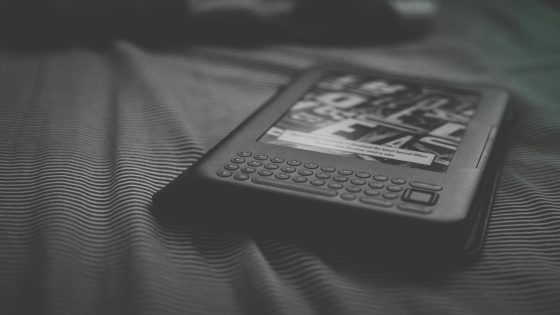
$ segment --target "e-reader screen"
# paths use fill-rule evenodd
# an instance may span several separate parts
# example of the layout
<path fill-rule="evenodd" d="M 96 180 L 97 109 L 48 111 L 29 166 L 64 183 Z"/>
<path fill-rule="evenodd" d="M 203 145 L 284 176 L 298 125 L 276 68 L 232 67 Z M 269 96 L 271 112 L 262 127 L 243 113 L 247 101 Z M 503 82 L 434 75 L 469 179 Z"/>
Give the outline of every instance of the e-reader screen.
<path fill-rule="evenodd" d="M 433 171 L 446 172 L 474 114 L 480 95 L 476 92 L 398 79 L 334 72 L 330 72 L 314 85 L 277 121 L 257 140 L 260 142 L 389 164 Z"/>

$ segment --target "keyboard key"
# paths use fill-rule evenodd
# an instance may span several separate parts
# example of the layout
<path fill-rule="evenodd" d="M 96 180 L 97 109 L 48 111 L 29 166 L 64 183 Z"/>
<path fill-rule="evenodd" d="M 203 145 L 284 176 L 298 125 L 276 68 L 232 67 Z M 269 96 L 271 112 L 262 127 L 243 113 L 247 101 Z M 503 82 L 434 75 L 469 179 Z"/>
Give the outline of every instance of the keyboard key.
<path fill-rule="evenodd" d="M 346 169 L 342 169 L 341 171 L 340 169 L 338 173 L 341 175 L 347 175 L 345 176 L 353 174 L 353 171 Z"/>
<path fill-rule="evenodd" d="M 342 195 L 341 193 L 341 197 L 343 200 L 350 201 L 357 199 L 357 196 L 352 194 L 347 193 L 343 193 Z"/>
<path fill-rule="evenodd" d="M 383 182 L 388 180 L 388 177 L 384 175 L 378 175 L 374 176 L 374 179 L 378 181 Z"/>
<path fill-rule="evenodd" d="M 307 170 L 303 169 L 305 170 L 300 170 L 298 173 L 303 176 L 309 176 L 313 175 L 313 171 Z"/>
<path fill-rule="evenodd" d="M 337 189 L 342 189 L 344 186 L 342 184 L 336 183 L 329 183 L 328 186 L 329 188 L 339 190 Z"/>
<path fill-rule="evenodd" d="M 307 185 L 301 185 L 289 182 L 283 181 L 278 181 L 273 179 L 257 177 L 253 179 L 253 183 L 273 187 L 311 194 L 320 196 L 331 197 L 337 196 L 337 192 L 335 191 L 322 188 L 314 187 Z M 283 173 L 277 174 L 279 175 Z"/>
<path fill-rule="evenodd" d="M 227 170 L 231 170 L 229 171 L 236 170 L 239 168 L 239 165 L 235 164 L 227 164 L 223 167 Z"/>
<path fill-rule="evenodd" d="M 278 157 L 274 157 L 270 159 L 271 162 L 276 163 L 282 163 L 286 160 L 284 158 Z"/>
<path fill-rule="evenodd" d="M 234 177 L 237 181 L 238 180 L 243 181 L 249 179 L 249 176 L 245 174 L 241 173 L 236 174 Z"/>
<path fill-rule="evenodd" d="M 245 163 L 246 160 L 244 158 L 236 157 L 237 158 L 233 158 L 232 157 L 231 162 L 237 164 L 241 164 Z"/>
<path fill-rule="evenodd" d="M 229 177 L 233 175 L 232 172 L 225 170 L 221 170 L 217 172 L 217 175 L 221 177 Z"/>
<path fill-rule="evenodd" d="M 370 173 L 364 172 L 357 172 L 356 175 L 356 177 L 363 178 L 368 178 L 372 175 Z"/>
<path fill-rule="evenodd" d="M 250 157 L 252 154 L 251 153 L 246 151 L 241 151 L 243 152 L 239 152 L 236 154 L 240 157 Z"/>
<path fill-rule="evenodd" d="M 260 170 L 258 173 L 259 175 L 267 177 L 268 176 L 274 175 L 273 174 L 273 172 L 269 170 Z"/>
<path fill-rule="evenodd" d="M 295 160 L 291 160 L 287 162 L 288 165 L 293 166 L 300 166 L 302 164 L 301 161 Z"/>

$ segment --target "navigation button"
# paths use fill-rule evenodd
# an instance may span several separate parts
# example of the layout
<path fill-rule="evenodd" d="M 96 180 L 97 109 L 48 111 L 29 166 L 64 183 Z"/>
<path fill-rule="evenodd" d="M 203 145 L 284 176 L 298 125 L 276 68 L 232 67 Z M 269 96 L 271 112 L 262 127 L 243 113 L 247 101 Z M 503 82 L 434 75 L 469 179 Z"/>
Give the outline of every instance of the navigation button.
<path fill-rule="evenodd" d="M 414 189 L 407 189 L 403 195 L 402 200 L 418 204 L 427 205 L 432 205 L 436 203 L 439 196 L 436 192 Z"/>
<path fill-rule="evenodd" d="M 421 182 L 413 181 L 414 182 L 410 182 L 410 186 L 413 187 L 417 188 L 430 190 L 435 191 L 440 191 L 444 188 L 443 187 L 438 185 Z"/>
<path fill-rule="evenodd" d="M 423 207 L 418 205 L 410 204 L 399 204 L 398 207 L 401 210 L 418 213 L 421 214 L 430 214 L 433 210 L 430 208 Z"/>
<path fill-rule="evenodd" d="M 373 198 L 367 197 L 364 197 L 360 198 L 360 201 L 366 204 L 372 205 L 375 206 L 383 207 L 387 208 L 393 206 L 393 202 L 385 200 L 381 200 Z"/>

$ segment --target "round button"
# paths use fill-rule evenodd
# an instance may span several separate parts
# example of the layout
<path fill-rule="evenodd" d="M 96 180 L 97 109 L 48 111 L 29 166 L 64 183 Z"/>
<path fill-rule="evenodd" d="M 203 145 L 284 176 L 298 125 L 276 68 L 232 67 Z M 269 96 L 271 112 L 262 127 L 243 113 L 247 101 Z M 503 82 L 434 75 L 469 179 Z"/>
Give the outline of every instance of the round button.
<path fill-rule="evenodd" d="M 245 167 L 241 168 L 241 171 L 244 173 L 251 174 L 249 173 L 253 173 L 257 170 L 255 168 L 249 167 Z"/>
<path fill-rule="evenodd" d="M 228 177 L 232 176 L 232 172 L 225 170 L 221 170 L 217 172 L 217 175 L 221 177 Z"/>
<path fill-rule="evenodd" d="M 334 167 L 330 166 L 325 166 L 321 168 L 322 171 L 330 173 L 336 171 L 336 169 Z"/>
<path fill-rule="evenodd" d="M 354 200 L 358 197 L 355 195 L 347 193 L 343 193 L 342 195 L 341 193 L 341 198 L 344 200 L 349 201 Z"/>
<path fill-rule="evenodd" d="M 259 175 L 264 176 L 270 176 L 274 173 L 272 171 L 266 170 L 260 170 L 258 173 Z"/>
<path fill-rule="evenodd" d="M 236 170 L 240 167 L 238 165 L 234 164 L 228 164 L 224 166 L 225 169 L 230 170 Z"/>
<path fill-rule="evenodd" d="M 238 154 L 237 155 L 241 157 L 250 157 L 252 154 L 251 153 L 246 151 L 241 151 L 243 152 L 238 152 Z"/>
<path fill-rule="evenodd" d="M 370 173 L 364 172 L 357 172 L 356 175 L 356 177 L 363 178 L 369 178 L 371 176 Z"/>
<path fill-rule="evenodd" d="M 399 178 L 394 178 L 390 181 L 392 181 L 392 183 L 399 185 L 405 184 L 406 182 L 406 180 Z"/>
<path fill-rule="evenodd" d="M 309 170 L 300 170 L 298 173 L 303 176 L 309 176 L 313 174 L 313 172 Z"/>
<path fill-rule="evenodd" d="M 402 187 L 398 186 L 388 186 L 387 189 L 388 191 L 393 192 L 400 192 L 404 189 Z"/>
<path fill-rule="evenodd" d="M 385 186 L 383 184 L 376 182 L 370 182 L 369 185 L 369 187 L 376 189 L 381 189 Z"/>
<path fill-rule="evenodd" d="M 292 178 L 293 181 L 299 183 L 303 183 L 307 181 L 307 178 L 300 176 L 296 176 Z"/>
<path fill-rule="evenodd" d="M 342 169 L 344 170 L 339 170 L 338 174 L 339 173 L 341 175 L 351 175 L 353 172 L 352 171 L 347 169 Z"/>
<path fill-rule="evenodd" d="M 265 169 L 274 170 L 279 168 L 279 166 L 275 164 L 267 164 L 263 167 L 267 168 Z"/>
<path fill-rule="evenodd" d="M 328 186 L 329 188 L 334 189 L 342 189 L 343 187 L 343 185 L 338 183 L 329 183 Z"/>
<path fill-rule="evenodd" d="M 354 185 L 365 185 L 366 183 L 366 181 L 362 179 L 354 179 L 350 181 L 352 182 L 351 183 Z"/>
<path fill-rule="evenodd" d="M 290 178 L 290 175 L 283 173 L 279 173 L 275 175 L 276 178 L 281 180 L 285 180 Z"/>
<path fill-rule="evenodd" d="M 361 190 L 361 188 L 354 186 L 349 186 L 347 188 L 346 186 L 346 190 L 349 192 L 354 193 L 359 193 Z"/>
<path fill-rule="evenodd" d="M 339 182 L 344 182 L 348 181 L 348 178 L 343 176 L 337 176 L 333 178 L 334 181 Z"/>
<path fill-rule="evenodd" d="M 252 167 L 258 167 L 262 165 L 262 162 L 258 161 L 250 161 L 246 164 Z"/>
<path fill-rule="evenodd" d="M 237 180 L 243 181 L 249 179 L 249 176 L 245 174 L 241 173 L 237 174 L 233 177 Z"/>
<path fill-rule="evenodd" d="M 316 177 L 320 179 L 329 179 L 331 176 L 329 174 L 323 173 L 320 173 L 316 174 Z"/>
<path fill-rule="evenodd" d="M 305 162 L 304 167 L 310 169 L 314 169 L 318 168 L 318 165 L 314 163 L 306 163 Z"/>
<path fill-rule="evenodd" d="M 270 159 L 271 162 L 276 163 L 282 163 L 286 160 L 284 158 L 278 157 L 274 157 Z"/>
<path fill-rule="evenodd" d="M 369 196 L 379 196 L 380 194 L 380 192 L 376 190 L 368 189 L 364 191 L 365 194 Z"/>
<path fill-rule="evenodd" d="M 268 159 L 268 156 L 264 154 L 257 154 L 259 155 L 255 155 L 254 158 L 258 160 L 264 160 Z"/>
<path fill-rule="evenodd" d="M 245 162 L 245 159 L 244 158 L 236 157 L 237 158 L 233 158 L 232 157 L 231 162 L 238 164 L 241 164 Z"/>
<path fill-rule="evenodd" d="M 296 169 L 292 167 L 284 167 L 280 169 L 282 170 L 281 171 L 285 172 L 286 173 L 292 173 L 296 171 Z"/>
<path fill-rule="evenodd" d="M 310 183 L 315 186 L 321 186 L 325 185 L 325 182 L 321 180 L 312 180 Z"/>
<path fill-rule="evenodd" d="M 377 175 L 373 177 L 375 178 L 374 179 L 378 181 L 382 181 L 383 182 L 388 180 L 388 177 L 383 175 Z"/>
<path fill-rule="evenodd" d="M 296 160 L 291 160 L 286 163 L 289 165 L 294 166 L 298 166 L 302 164 L 300 161 Z"/>
<path fill-rule="evenodd" d="M 398 195 L 396 194 L 392 194 L 389 193 L 381 195 L 386 199 L 393 200 L 398 198 Z"/>

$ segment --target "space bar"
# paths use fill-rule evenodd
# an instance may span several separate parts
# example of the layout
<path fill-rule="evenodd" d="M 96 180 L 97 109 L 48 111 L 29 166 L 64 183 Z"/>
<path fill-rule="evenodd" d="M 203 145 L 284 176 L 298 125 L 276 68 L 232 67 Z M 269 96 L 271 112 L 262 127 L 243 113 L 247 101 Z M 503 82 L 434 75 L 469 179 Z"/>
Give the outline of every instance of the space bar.
<path fill-rule="evenodd" d="M 333 197 L 337 195 L 336 191 L 312 187 L 298 184 L 293 184 L 290 182 L 285 182 L 272 179 L 264 178 L 260 177 L 256 177 L 251 180 L 255 183 L 268 186 L 286 189 L 294 191 L 302 192 L 316 195 L 329 197 Z"/>

